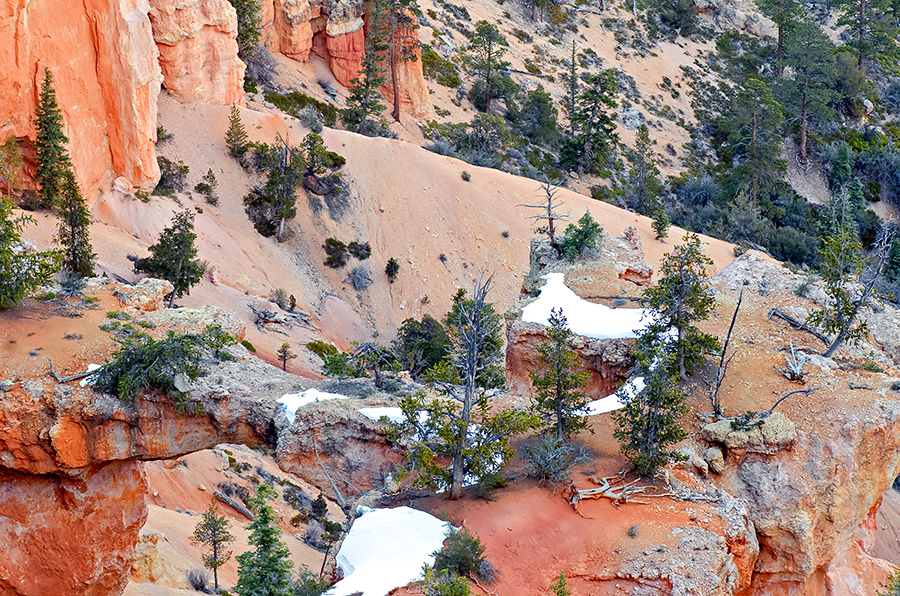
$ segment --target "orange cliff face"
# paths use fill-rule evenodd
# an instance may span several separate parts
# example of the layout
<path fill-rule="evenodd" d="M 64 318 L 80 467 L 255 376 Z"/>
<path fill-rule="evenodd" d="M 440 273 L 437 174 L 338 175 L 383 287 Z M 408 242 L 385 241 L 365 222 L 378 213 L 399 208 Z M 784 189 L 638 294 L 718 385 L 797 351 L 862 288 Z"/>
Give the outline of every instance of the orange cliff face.
<path fill-rule="evenodd" d="M 154 185 L 159 175 L 155 157 L 156 103 L 161 77 L 145 4 L 137 0 L 91 0 L 75 5 L 59 0 L 27 1 L 0 0 L 0 70 L 5 76 L 4 85 L 0 86 L 0 137 L 16 136 L 28 155 L 35 132 L 32 120 L 45 67 L 53 73 L 57 98 L 65 119 L 70 151 L 77 178 L 88 201 L 93 202 L 99 190 L 106 190 L 115 176 L 124 176 L 133 184 L 144 187 Z"/>
<path fill-rule="evenodd" d="M 186 2 L 170 0 L 151 0 L 150 18 L 153 28 L 153 36 L 159 50 L 159 60 L 167 90 L 184 101 L 195 101 L 220 105 L 244 105 L 243 84 L 245 65 L 237 56 L 237 17 L 234 7 L 226 0 L 190 0 Z"/>

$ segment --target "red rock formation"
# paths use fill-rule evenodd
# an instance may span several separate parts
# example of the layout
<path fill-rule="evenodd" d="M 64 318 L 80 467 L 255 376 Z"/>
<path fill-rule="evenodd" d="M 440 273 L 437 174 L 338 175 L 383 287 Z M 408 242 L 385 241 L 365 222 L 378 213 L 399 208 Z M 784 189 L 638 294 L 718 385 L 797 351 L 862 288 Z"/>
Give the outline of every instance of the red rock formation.
<path fill-rule="evenodd" d="M 227 0 L 191 0 L 187 2 L 168 0 L 152 0 L 149 16 L 153 27 L 153 36 L 160 53 L 159 59 L 166 89 L 184 101 L 196 101 L 221 105 L 244 104 L 243 83 L 245 65 L 237 56 L 237 18 L 235 10 Z"/>
<path fill-rule="evenodd" d="M 362 18 L 358 18 L 348 21 L 329 21 L 326 27 L 326 46 L 330 60 L 329 64 L 336 79 L 342 86 L 349 87 L 352 79 L 356 78 L 362 64 L 362 59 L 365 53 L 364 43 L 365 37 Z"/>
<path fill-rule="evenodd" d="M 77 178 L 89 203 L 96 198 L 98 188 L 106 190 L 115 176 L 125 176 L 132 184 L 151 188 L 159 177 L 154 148 L 156 125 L 156 101 L 161 76 L 146 10 L 138 0 L 88 0 L 84 3 L 72 4 L 61 0 L 29 1 L 0 0 L 0 70 L 6 79 L 0 90 L 0 138 L 12 134 L 28 145 L 35 135 L 32 120 L 44 67 L 54 72 L 54 84 L 70 140 L 69 148 Z"/>
<path fill-rule="evenodd" d="M 406 33 L 411 37 L 410 45 L 414 47 L 415 60 L 397 60 L 397 74 L 401 109 L 406 112 L 418 118 L 434 118 L 433 107 L 425 81 L 422 68 L 421 49 L 418 43 L 418 28 L 413 28 Z M 390 104 L 394 101 L 393 89 L 389 64 L 384 64 L 388 68 L 386 81 L 381 88 L 381 92 Z"/>

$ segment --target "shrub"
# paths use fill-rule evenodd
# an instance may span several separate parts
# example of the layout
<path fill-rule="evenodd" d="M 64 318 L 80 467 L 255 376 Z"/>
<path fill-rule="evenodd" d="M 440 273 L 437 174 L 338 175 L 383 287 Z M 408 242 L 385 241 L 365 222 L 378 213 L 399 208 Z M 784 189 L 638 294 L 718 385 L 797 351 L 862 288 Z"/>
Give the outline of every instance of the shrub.
<path fill-rule="evenodd" d="M 247 349 L 251 352 L 255 353 L 257 351 L 256 350 L 252 343 L 248 340 L 244 339 L 240 343 Z"/>
<path fill-rule="evenodd" d="M 315 354 L 324 361 L 327 356 L 337 354 L 339 350 L 334 346 L 319 340 L 306 343 L 306 348 Z"/>
<path fill-rule="evenodd" d="M 469 596 L 471 592 L 468 582 L 464 578 L 444 570 L 437 573 L 430 567 L 426 566 L 424 572 L 424 579 L 422 583 L 422 593 L 426 596 Z"/>
<path fill-rule="evenodd" d="M 574 461 L 574 449 L 569 443 L 558 441 L 553 437 L 547 437 L 541 439 L 525 448 L 525 458 L 528 464 L 527 473 L 530 477 L 536 478 L 541 482 L 547 482 L 554 487 L 569 480 L 570 476 L 570 469 Z"/>
<path fill-rule="evenodd" d="M 371 248 L 368 242 L 360 243 L 356 241 L 352 241 L 347 247 L 349 253 L 359 260 L 363 260 L 368 259 L 371 254 Z"/>
<path fill-rule="evenodd" d="M 180 192 L 184 190 L 186 177 L 189 172 L 189 167 L 181 161 L 174 162 L 166 157 L 159 155 L 157 159 L 160 171 L 160 179 L 153 192 L 154 195 L 173 197 L 176 192 Z"/>
<path fill-rule="evenodd" d="M 346 265 L 348 256 L 348 246 L 335 238 L 331 237 L 325 240 L 323 247 L 327 255 L 324 264 L 329 267 L 337 269 Z"/>
<path fill-rule="evenodd" d="M 302 111 L 309 107 L 313 108 L 317 111 L 325 125 L 330 127 L 334 127 L 337 120 L 337 107 L 315 99 L 298 91 L 285 94 L 280 94 L 273 91 L 266 91 L 264 94 L 265 99 L 270 102 L 283 111 L 299 119 Z"/>
<path fill-rule="evenodd" d="M 463 180 L 467 182 L 471 181 L 471 176 L 469 172 L 464 170 L 461 174 L 462 181 Z"/>
<path fill-rule="evenodd" d="M 299 571 L 298 577 L 293 584 L 292 596 L 321 596 L 329 586 L 328 582 L 306 569 Z"/>
<path fill-rule="evenodd" d="M 207 203 L 214 206 L 218 205 L 218 199 L 217 190 L 218 182 L 213 172 L 210 168 L 207 173 L 202 177 L 201 181 L 194 188 L 195 192 L 204 195 L 205 199 Z"/>
<path fill-rule="evenodd" d="M 385 268 L 385 273 L 388 278 L 389 283 L 393 283 L 399 271 L 399 262 L 395 258 L 391 257 L 388 261 Z"/>
<path fill-rule="evenodd" d="M 283 310 L 287 311 L 289 305 L 287 292 L 282 288 L 273 289 L 270 295 L 270 301 L 275 303 L 277 305 Z"/>
<path fill-rule="evenodd" d="M 446 543 L 442 549 L 434 553 L 435 557 L 434 567 L 436 571 L 443 571 L 462 576 L 477 574 L 481 563 L 485 561 L 484 552 L 485 548 L 477 537 L 473 536 L 465 529 L 459 530 L 453 529 L 449 534 Z"/>
<path fill-rule="evenodd" d="M 559 244 L 565 258 L 571 262 L 575 260 L 581 255 L 584 250 L 596 248 L 602 239 L 603 233 L 603 229 L 592 217 L 588 211 L 579 220 L 577 224 L 569 224 Z"/>
<path fill-rule="evenodd" d="M 167 132 L 165 128 L 161 124 L 157 128 L 157 139 L 156 144 L 159 145 L 164 143 L 169 140 L 173 138 L 172 134 Z"/>
<path fill-rule="evenodd" d="M 348 361 L 349 355 L 343 352 L 338 352 L 334 354 L 328 354 L 324 357 L 323 370 L 325 376 L 342 378 L 355 377 L 355 371 L 350 365 Z"/>
<path fill-rule="evenodd" d="M 321 133 L 323 126 L 321 114 L 315 105 L 307 105 L 306 107 L 298 111 L 297 117 L 301 124 L 308 128 L 313 132 L 317 133 Z"/>
<path fill-rule="evenodd" d="M 366 291 L 370 285 L 372 280 L 369 274 L 369 270 L 367 266 L 362 265 L 353 268 L 349 274 L 348 279 L 356 291 Z"/>
<path fill-rule="evenodd" d="M 188 584 L 196 591 L 204 593 L 211 593 L 207 586 L 208 586 L 208 576 L 204 570 L 197 568 L 190 570 L 187 574 Z"/>
<path fill-rule="evenodd" d="M 429 45 L 423 44 L 421 48 L 422 66 L 425 78 L 432 80 L 445 87 L 452 88 L 458 88 L 461 84 L 461 80 L 455 66 L 451 61 L 444 58 L 439 54 Z"/>
<path fill-rule="evenodd" d="M 223 347 L 234 343 L 234 339 L 217 326 L 210 326 L 201 334 L 177 334 L 170 330 L 165 338 L 157 340 L 143 333 L 135 333 L 119 341 L 121 346 L 95 374 L 95 388 L 114 395 L 123 400 L 134 402 L 143 390 L 156 390 L 172 399 L 179 411 L 185 410 L 187 391 L 186 381 L 192 381 L 206 373 L 203 363 L 213 357 L 216 361 L 223 358 Z"/>

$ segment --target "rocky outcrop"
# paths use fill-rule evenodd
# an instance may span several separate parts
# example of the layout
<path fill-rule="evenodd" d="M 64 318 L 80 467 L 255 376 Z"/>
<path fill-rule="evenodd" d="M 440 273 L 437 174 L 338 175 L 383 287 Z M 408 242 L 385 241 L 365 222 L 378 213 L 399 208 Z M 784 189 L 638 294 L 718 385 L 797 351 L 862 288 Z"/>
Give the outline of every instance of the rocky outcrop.
<path fill-rule="evenodd" d="M 362 3 L 355 0 L 346 0 L 330 3 L 319 0 L 275 0 L 273 20 L 276 39 L 274 45 L 282 54 L 299 61 L 308 61 L 312 52 L 327 60 L 335 77 L 343 86 L 348 86 L 359 70 L 364 52 L 364 27 Z"/>
<path fill-rule="evenodd" d="M 701 14 L 710 14 L 717 26 L 723 29 L 743 32 L 758 37 L 774 35 L 774 30 L 770 21 L 762 16 L 752 1 L 748 0 L 693 0 Z"/>
<path fill-rule="evenodd" d="M 190 0 L 186 2 L 170 0 L 151 0 L 149 17 L 152 24 L 153 36 L 159 51 L 159 60 L 166 89 L 183 101 L 194 101 L 223 105 L 244 105 L 243 83 L 245 64 L 237 57 L 238 48 L 236 40 L 237 18 L 235 10 L 227 0 Z"/>
<path fill-rule="evenodd" d="M 732 430 L 730 421 L 721 421 L 704 427 L 701 437 L 725 450 L 725 468 L 715 483 L 748 504 L 760 546 L 760 554 L 755 566 L 751 593 L 755 595 L 826 595 L 873 594 L 886 576 L 889 565 L 867 554 L 874 544 L 874 515 L 885 487 L 889 486 L 900 470 L 900 402 L 877 402 L 875 406 L 848 420 L 837 433 L 820 434 L 798 432 L 790 421 L 776 412 L 759 427 L 748 430 Z"/>
<path fill-rule="evenodd" d="M 68 147 L 78 181 L 89 203 L 95 201 L 97 188 L 106 189 L 116 176 L 124 176 L 133 185 L 149 188 L 155 184 L 159 176 L 154 147 L 157 113 L 156 102 L 161 80 L 157 50 L 152 37 L 147 5 L 140 0 L 89 0 L 74 5 L 61 0 L 27 1 L 0 0 L 0 72 L 4 72 L 5 82 L 0 88 L 0 139 L 12 135 L 19 139 L 27 159 L 32 159 L 31 142 L 35 134 L 32 120 L 45 67 L 50 69 L 70 140 Z M 33 163 L 29 163 L 27 173 L 33 172 Z"/>

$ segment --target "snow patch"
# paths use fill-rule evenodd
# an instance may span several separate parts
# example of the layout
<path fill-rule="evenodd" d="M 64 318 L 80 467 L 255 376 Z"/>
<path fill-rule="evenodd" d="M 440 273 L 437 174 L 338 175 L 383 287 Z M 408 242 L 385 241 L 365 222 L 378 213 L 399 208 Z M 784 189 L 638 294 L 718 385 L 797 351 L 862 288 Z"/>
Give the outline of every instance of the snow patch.
<path fill-rule="evenodd" d="M 296 411 L 301 407 L 311 403 L 317 403 L 321 401 L 336 399 L 348 399 L 345 395 L 323 392 L 312 388 L 296 394 L 286 394 L 275 401 L 283 406 L 285 416 L 292 425 L 296 418 Z"/>
<path fill-rule="evenodd" d="M 597 415 L 619 409 L 625 406 L 627 402 L 643 390 L 645 386 L 644 377 L 635 377 L 614 393 L 610 395 L 588 403 L 585 415 Z"/>
<path fill-rule="evenodd" d="M 575 334 L 596 339 L 612 339 L 635 338 L 652 320 L 648 309 L 614 309 L 601 304 L 594 304 L 581 298 L 565 285 L 563 273 L 550 273 L 543 276 L 547 281 L 541 289 L 538 299 L 524 307 L 522 314 L 522 321 L 548 326 L 552 308 L 561 308 L 567 320 L 569 329 Z"/>
<path fill-rule="evenodd" d="M 92 375 L 82 379 L 79 383 L 80 387 L 85 387 L 89 385 L 93 385 L 96 381 L 96 375 Z M 101 365 L 93 363 L 89 363 L 87 367 L 87 372 L 92 372 L 101 368 Z"/>
<path fill-rule="evenodd" d="M 360 414 L 374 421 L 380 421 L 383 416 L 391 422 L 398 423 L 402 423 L 405 419 L 401 408 L 397 407 L 363 407 L 358 410 Z"/>
<path fill-rule="evenodd" d="M 421 579 L 423 564 L 434 565 L 434 552 L 440 550 L 451 527 L 448 522 L 444 522 L 424 512 L 405 507 L 389 509 L 374 509 L 361 507 L 362 514 L 354 522 L 338 553 L 336 560 L 345 577 L 326 592 L 326 596 L 347 596 L 358 592 L 366 596 L 384 596 L 395 589 Z"/>

